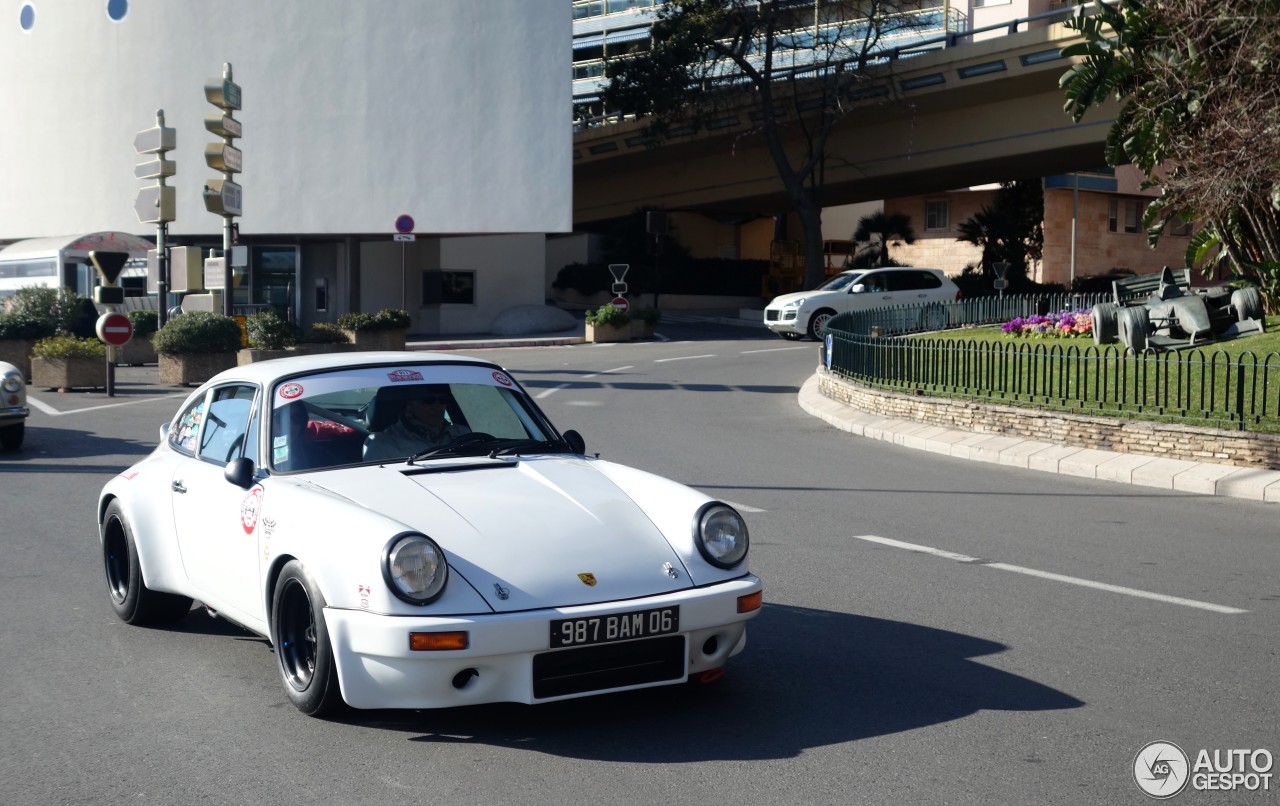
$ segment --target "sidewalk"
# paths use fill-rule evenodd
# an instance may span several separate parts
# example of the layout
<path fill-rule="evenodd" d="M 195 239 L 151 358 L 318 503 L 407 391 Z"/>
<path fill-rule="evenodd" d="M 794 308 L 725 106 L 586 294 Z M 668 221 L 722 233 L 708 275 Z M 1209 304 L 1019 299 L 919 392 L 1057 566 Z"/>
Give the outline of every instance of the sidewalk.
<path fill-rule="evenodd" d="M 1008 436 L 968 432 L 862 412 L 820 394 L 817 374 L 805 381 L 798 396 L 803 411 L 853 435 L 964 459 L 994 463 L 1018 468 L 1184 492 L 1238 498 L 1271 503 L 1280 502 L 1280 471 L 1083 448 Z"/>

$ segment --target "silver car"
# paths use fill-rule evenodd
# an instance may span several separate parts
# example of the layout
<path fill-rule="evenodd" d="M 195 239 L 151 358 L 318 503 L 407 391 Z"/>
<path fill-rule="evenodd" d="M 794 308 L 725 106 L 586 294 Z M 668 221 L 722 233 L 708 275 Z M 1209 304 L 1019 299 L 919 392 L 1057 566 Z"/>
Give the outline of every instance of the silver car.
<path fill-rule="evenodd" d="M 0 400 L 0 446 L 5 450 L 18 450 L 23 442 L 25 431 L 25 422 L 29 412 L 27 405 L 25 380 L 21 371 L 13 365 L 6 362 L 0 362 L 0 390 L 3 396 Z"/>
<path fill-rule="evenodd" d="M 908 304 L 955 301 L 961 298 L 960 289 L 941 270 L 909 267 L 892 267 L 849 271 L 835 275 L 816 290 L 781 295 L 770 302 L 764 313 L 764 324 L 770 330 L 786 338 L 798 339 L 806 336 L 820 341 L 827 321 L 839 313 Z"/>

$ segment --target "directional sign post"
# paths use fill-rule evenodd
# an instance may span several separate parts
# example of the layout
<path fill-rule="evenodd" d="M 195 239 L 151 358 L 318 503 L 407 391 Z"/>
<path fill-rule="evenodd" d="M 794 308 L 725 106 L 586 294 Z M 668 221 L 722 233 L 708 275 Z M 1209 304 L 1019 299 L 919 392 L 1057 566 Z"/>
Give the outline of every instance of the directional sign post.
<path fill-rule="evenodd" d="M 166 185 L 166 179 L 176 174 L 176 162 L 165 158 L 166 153 L 176 148 L 176 130 L 165 126 L 164 110 L 156 111 L 156 125 L 137 134 L 134 141 L 135 152 L 154 157 L 135 166 L 135 177 L 144 180 L 156 179 L 156 184 L 142 187 L 135 201 L 134 208 L 140 222 L 157 224 L 156 252 L 157 266 L 157 278 L 154 290 L 158 296 L 158 326 L 166 325 L 169 287 L 169 262 L 165 244 L 168 224 L 176 219 L 176 192 L 174 187 Z"/>
<path fill-rule="evenodd" d="M 241 109 L 242 99 L 241 87 L 232 81 L 232 65 L 225 62 L 221 79 L 212 79 L 204 86 L 205 100 L 221 110 L 221 114 L 205 116 L 205 128 L 223 140 L 206 145 L 205 156 L 207 166 L 222 173 L 222 178 L 207 181 L 202 194 L 207 211 L 223 217 L 223 257 L 230 256 L 233 243 L 234 218 L 242 215 L 242 188 L 233 178 L 243 170 L 242 153 L 232 142 L 242 136 L 242 124 L 231 115 Z M 231 316 L 233 299 L 232 260 L 223 260 L 223 313 Z"/>

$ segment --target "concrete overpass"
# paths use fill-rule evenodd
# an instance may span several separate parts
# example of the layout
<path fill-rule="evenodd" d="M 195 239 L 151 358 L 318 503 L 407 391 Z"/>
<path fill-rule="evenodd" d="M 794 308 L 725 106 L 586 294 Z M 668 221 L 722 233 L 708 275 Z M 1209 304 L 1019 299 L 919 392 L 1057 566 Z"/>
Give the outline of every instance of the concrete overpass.
<path fill-rule="evenodd" d="M 1058 22 L 1038 28 L 896 60 L 871 86 L 879 88 L 879 96 L 853 102 L 850 116 L 838 123 L 829 141 L 824 207 L 1088 169 L 1104 165 L 1103 145 L 1115 108 L 1103 107 L 1077 125 L 1063 112 L 1064 97 L 1057 81 L 1070 64 L 1058 51 L 1079 37 Z M 585 129 L 574 136 L 574 223 L 578 225 L 623 216 L 645 206 L 731 215 L 785 212 L 790 207 L 761 135 L 747 132 L 750 119 L 745 109 L 735 125 L 672 139 L 658 148 L 644 145 L 642 120 Z"/>

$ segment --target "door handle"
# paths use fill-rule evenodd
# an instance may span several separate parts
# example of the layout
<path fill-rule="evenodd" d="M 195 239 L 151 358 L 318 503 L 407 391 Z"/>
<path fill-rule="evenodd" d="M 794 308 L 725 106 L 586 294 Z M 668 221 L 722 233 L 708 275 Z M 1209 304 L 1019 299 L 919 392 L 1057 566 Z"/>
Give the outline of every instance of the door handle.
<path fill-rule="evenodd" d="M 181 480 L 174 480 L 171 484 L 172 491 L 179 493 L 184 493 L 188 492 Z"/>

